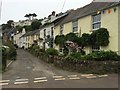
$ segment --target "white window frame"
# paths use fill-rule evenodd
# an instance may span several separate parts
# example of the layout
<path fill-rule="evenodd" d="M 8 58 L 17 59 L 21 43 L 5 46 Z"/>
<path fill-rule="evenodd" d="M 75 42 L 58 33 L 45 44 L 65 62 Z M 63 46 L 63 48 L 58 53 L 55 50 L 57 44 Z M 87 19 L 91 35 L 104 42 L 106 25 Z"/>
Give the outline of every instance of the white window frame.
<path fill-rule="evenodd" d="M 64 25 L 60 25 L 60 35 L 62 35 L 64 30 Z"/>
<path fill-rule="evenodd" d="M 75 33 L 78 32 L 78 20 L 72 22 L 72 31 L 73 31 L 73 33 Z M 77 29 L 76 28 L 77 28 Z M 76 29 L 76 30 L 75 30 Z"/>
<path fill-rule="evenodd" d="M 93 32 L 95 30 L 99 30 L 97 29 L 101 28 L 101 18 L 101 14 L 102 13 L 98 14 L 92 16 L 92 28 Z M 94 25 L 98 24 L 100 25 L 100 26 L 96 27 L 98 28 L 94 28 L 93 29 Z M 95 20 L 94 22 L 95 16 L 97 20 Z M 100 15 L 99 19 L 98 17 Z"/>
<path fill-rule="evenodd" d="M 94 45 L 92 47 L 92 52 L 96 52 L 100 51 L 100 46 Z"/>

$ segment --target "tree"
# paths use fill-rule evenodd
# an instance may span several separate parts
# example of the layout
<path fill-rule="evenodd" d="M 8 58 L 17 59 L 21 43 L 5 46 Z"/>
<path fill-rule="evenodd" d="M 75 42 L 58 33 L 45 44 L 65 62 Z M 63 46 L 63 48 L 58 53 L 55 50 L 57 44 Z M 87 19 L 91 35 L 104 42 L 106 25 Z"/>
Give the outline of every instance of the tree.
<path fill-rule="evenodd" d="M 23 28 L 22 26 L 16 26 L 16 29 L 20 32 L 22 32 Z"/>
<path fill-rule="evenodd" d="M 27 14 L 23 17 L 29 18 L 29 15 Z"/>
<path fill-rule="evenodd" d="M 7 24 L 2 24 L 2 30 L 5 30 L 7 28 Z"/>
<path fill-rule="evenodd" d="M 27 25 L 22 27 L 25 28 L 26 32 L 32 31 L 31 25 Z"/>
<path fill-rule="evenodd" d="M 38 17 L 37 16 L 34 12 L 32 15 L 32 20 L 34 17 Z"/>
<path fill-rule="evenodd" d="M 14 20 L 13 22 L 13 20 L 9 20 L 8 22 L 7 20 L 7 24 L 2 24 L 2 30 L 9 29 L 13 27 Z"/>
<path fill-rule="evenodd" d="M 41 22 L 40 22 L 36 20 L 37 21 L 33 21 L 31 24 L 32 31 L 33 30 L 39 29 L 40 25 L 42 25 Z"/>
<path fill-rule="evenodd" d="M 31 19 L 31 15 L 33 14 L 27 14 L 23 17 L 27 17 L 30 21 Z"/>
<path fill-rule="evenodd" d="M 13 23 L 14 21 L 13 20 L 9 20 L 8 22 L 7 20 L 7 26 L 8 28 L 12 28 Z"/>
<path fill-rule="evenodd" d="M 29 20 L 33 20 L 34 17 L 38 17 L 37 16 L 34 12 L 33 14 L 29 13 L 30 14 L 25 14 L 27 15 L 23 16 L 29 18 Z"/>

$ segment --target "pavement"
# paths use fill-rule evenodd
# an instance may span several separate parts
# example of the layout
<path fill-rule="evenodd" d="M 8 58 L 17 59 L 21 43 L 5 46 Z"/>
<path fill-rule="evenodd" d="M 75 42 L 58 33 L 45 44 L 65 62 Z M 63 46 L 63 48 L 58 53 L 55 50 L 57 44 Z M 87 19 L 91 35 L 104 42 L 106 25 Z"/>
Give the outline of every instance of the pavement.
<path fill-rule="evenodd" d="M 0 86 L 2 86 L 2 88 L 118 88 L 118 75 L 116 74 L 101 75 L 91 74 L 83 74 L 75 72 L 66 71 L 59 69 L 55 67 L 51 64 L 49 64 L 35 57 L 29 53 L 21 49 L 18 49 L 17 51 L 18 55 L 17 56 L 17 60 L 12 63 L 8 68 L 7 71 L 2 74 L 2 80 L 0 80 Z"/>

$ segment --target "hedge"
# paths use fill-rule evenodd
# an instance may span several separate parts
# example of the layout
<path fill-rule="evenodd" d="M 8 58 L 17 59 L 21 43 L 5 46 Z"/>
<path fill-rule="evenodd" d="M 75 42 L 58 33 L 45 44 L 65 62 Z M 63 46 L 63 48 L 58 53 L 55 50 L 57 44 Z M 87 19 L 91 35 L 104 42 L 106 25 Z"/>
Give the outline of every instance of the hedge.
<path fill-rule="evenodd" d="M 81 53 L 73 53 L 66 57 L 62 56 L 59 56 L 57 50 L 53 49 L 49 48 L 51 49 L 46 50 L 46 52 L 45 52 L 41 50 L 39 50 L 39 58 L 44 61 L 49 63 L 53 63 L 56 67 L 66 70 L 79 72 L 82 73 L 89 73 L 100 74 L 115 73 L 119 73 L 120 71 L 120 65 L 119 63 L 120 59 L 119 61 L 120 56 L 116 55 L 118 54 L 112 51 L 104 51 L 96 52 L 86 55 L 81 55 Z"/>

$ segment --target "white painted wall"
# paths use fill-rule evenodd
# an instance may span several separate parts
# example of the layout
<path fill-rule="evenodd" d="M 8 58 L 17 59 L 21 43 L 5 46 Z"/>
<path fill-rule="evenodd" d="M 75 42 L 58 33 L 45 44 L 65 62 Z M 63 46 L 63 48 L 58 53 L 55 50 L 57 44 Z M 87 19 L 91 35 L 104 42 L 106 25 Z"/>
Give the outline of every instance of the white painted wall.
<path fill-rule="evenodd" d="M 45 27 L 43 27 L 40 31 L 40 38 L 43 38 L 43 42 L 42 43 L 39 43 L 41 48 L 43 47 L 43 43 L 45 41 L 44 34 L 44 30 L 46 30 L 46 39 L 48 34 L 49 35 L 50 35 L 51 38 L 51 28 L 55 26 L 52 24 L 50 25 L 49 25 Z M 50 47 L 48 46 L 47 42 L 45 46 L 46 48 L 46 49 Z M 54 30 L 53 29 L 53 31 L 54 31 Z"/>

